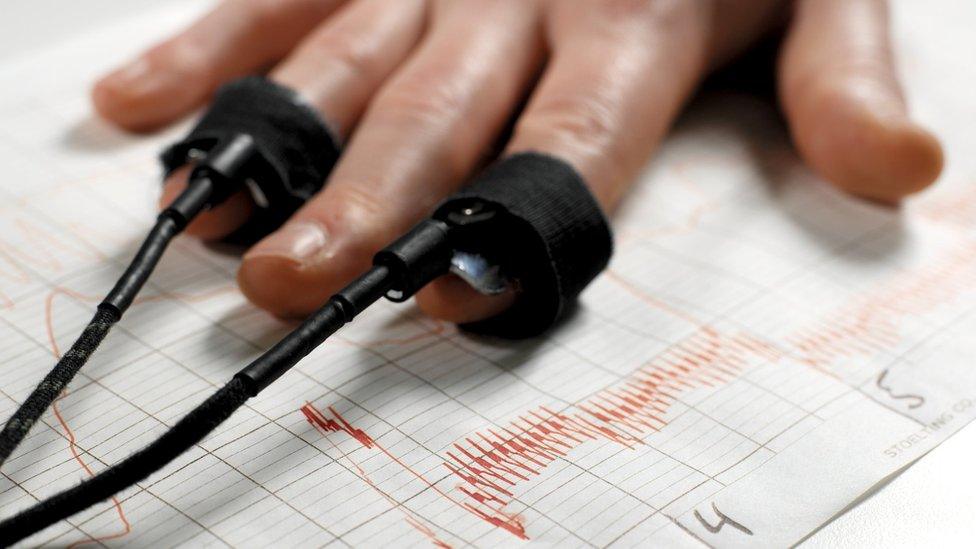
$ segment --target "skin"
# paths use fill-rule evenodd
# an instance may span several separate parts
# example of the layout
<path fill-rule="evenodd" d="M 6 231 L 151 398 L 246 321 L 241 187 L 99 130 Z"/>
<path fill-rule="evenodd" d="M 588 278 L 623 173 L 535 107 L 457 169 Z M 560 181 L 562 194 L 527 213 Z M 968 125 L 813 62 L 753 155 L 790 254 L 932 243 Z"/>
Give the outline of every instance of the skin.
<path fill-rule="evenodd" d="M 554 154 L 578 169 L 605 210 L 612 213 L 704 76 L 742 52 L 773 27 L 787 22 L 776 75 L 779 97 L 797 150 L 810 167 L 845 191 L 870 200 L 893 204 L 936 181 L 943 165 L 941 146 L 933 135 L 910 119 L 893 65 L 886 5 L 883 0 L 294 0 L 226 0 L 196 23 L 98 82 L 93 91 L 94 106 L 103 117 L 128 131 L 147 132 L 175 121 L 204 104 L 221 82 L 270 67 L 270 77 L 297 90 L 315 106 L 345 142 L 342 156 L 323 190 L 280 229 L 246 251 L 237 278 L 250 301 L 280 317 L 303 317 L 370 265 L 372 254 L 419 221 L 485 163 L 516 109 L 524 105 L 502 154 L 531 150 Z M 511 305 L 515 295 L 483 297 L 454 277 L 442 277 L 417 294 L 418 307 L 435 318 L 465 323 L 494 315 Z M 242 192 L 195 220 L 188 232 L 202 239 L 220 239 L 245 221 L 254 206 Z M 171 175 L 160 202 L 166 205 L 185 185 L 187 169 Z"/>

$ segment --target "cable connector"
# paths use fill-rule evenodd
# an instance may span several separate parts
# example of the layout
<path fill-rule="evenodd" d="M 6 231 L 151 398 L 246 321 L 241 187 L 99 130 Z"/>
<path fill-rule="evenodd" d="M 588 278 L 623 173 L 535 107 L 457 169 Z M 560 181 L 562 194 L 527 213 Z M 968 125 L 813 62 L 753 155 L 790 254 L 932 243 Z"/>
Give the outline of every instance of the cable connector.
<path fill-rule="evenodd" d="M 339 155 L 339 142 L 314 108 L 293 90 L 263 77 L 250 76 L 226 84 L 218 89 L 209 108 L 186 136 L 166 149 L 160 157 L 166 174 L 190 163 L 208 163 L 209 170 L 202 170 L 196 175 L 211 177 L 220 186 L 223 176 L 235 175 L 232 189 L 217 189 L 213 199 L 214 203 L 226 198 L 225 190 L 247 189 L 253 197 L 256 207 L 244 225 L 227 239 L 241 243 L 253 242 L 276 229 L 309 199 L 321 189 Z"/>
<path fill-rule="evenodd" d="M 451 238 L 452 228 L 445 222 L 428 218 L 417 225 L 407 233 L 379 252 L 374 257 L 374 265 L 387 267 L 391 273 L 393 284 L 386 294 L 387 299 L 396 302 L 406 301 L 424 286 L 436 278 L 448 272 L 453 253 L 453 247 Z"/>

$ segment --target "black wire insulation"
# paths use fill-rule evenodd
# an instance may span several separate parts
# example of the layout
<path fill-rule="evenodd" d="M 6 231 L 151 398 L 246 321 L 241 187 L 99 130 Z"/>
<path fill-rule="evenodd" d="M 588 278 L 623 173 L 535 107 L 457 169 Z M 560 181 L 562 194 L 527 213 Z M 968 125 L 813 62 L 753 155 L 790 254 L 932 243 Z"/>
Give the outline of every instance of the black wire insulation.
<path fill-rule="evenodd" d="M 61 393 L 105 337 L 114 323 L 119 320 L 114 311 L 99 308 L 80 336 L 66 353 L 64 353 L 55 366 L 36 387 L 5 424 L 0 434 L 0 466 L 4 463 L 25 437 L 34 424 Z"/>
<path fill-rule="evenodd" d="M 134 300 L 157 265 L 169 244 L 196 215 L 205 208 L 213 186 L 209 179 L 202 178 L 191 183 L 172 205 L 161 213 L 133 259 L 116 284 L 99 306 L 93 318 L 69 350 L 60 357 L 56 364 L 28 396 L 5 424 L 0 434 L 0 465 L 1 467 L 23 440 L 33 426 L 63 391 L 88 360 Z"/>
<path fill-rule="evenodd" d="M 384 266 L 375 266 L 329 299 L 327 303 L 309 317 L 298 327 L 261 356 L 237 373 L 236 377 L 245 380 L 252 395 L 255 395 L 282 375 L 334 333 L 373 303 L 383 297 L 394 281 L 391 269 Z"/>
<path fill-rule="evenodd" d="M 67 490 L 63 491 L 0 523 L 0 546 L 9 546 L 53 524 L 108 498 L 142 480 L 161 468 L 200 441 L 236 411 L 249 397 L 244 381 L 238 378 L 234 378 L 152 443 L 113 466 Z"/>
<path fill-rule="evenodd" d="M 148 477 L 200 441 L 224 421 L 249 398 L 279 377 L 330 336 L 386 293 L 395 279 L 392 269 L 385 266 L 375 266 L 335 295 L 322 307 L 273 347 L 235 375 L 232 380 L 182 419 L 158 439 L 119 463 L 82 482 L 43 501 L 0 523 L 0 546 L 10 545 L 117 493 Z"/>

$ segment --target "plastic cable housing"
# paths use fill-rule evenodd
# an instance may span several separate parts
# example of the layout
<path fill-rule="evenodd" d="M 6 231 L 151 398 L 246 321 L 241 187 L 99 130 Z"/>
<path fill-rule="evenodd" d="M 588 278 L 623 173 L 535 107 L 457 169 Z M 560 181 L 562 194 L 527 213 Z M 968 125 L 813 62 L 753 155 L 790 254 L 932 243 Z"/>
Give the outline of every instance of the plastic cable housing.
<path fill-rule="evenodd" d="M 339 143 L 319 114 L 293 90 L 262 77 L 250 76 L 228 83 L 218 90 L 210 107 L 185 138 L 166 149 L 160 157 L 166 174 L 207 154 L 222 145 L 226 148 L 228 144 L 243 135 L 249 137 L 257 151 L 256 158 L 246 171 L 249 180 L 237 182 L 237 188 L 249 185 L 258 207 L 247 223 L 230 237 L 232 241 L 253 242 L 277 228 L 297 209 L 320 190 L 339 155 Z"/>
<path fill-rule="evenodd" d="M 507 276 L 517 280 L 519 295 L 514 306 L 496 317 L 463 326 L 469 330 L 503 337 L 518 338 L 538 335 L 560 320 L 572 307 L 581 291 L 607 266 L 613 250 L 612 234 L 605 216 L 579 174 L 568 163 L 552 156 L 529 152 L 510 156 L 489 167 L 467 187 L 441 204 L 432 217 L 450 224 L 455 249 L 478 253 L 503 268 Z"/>

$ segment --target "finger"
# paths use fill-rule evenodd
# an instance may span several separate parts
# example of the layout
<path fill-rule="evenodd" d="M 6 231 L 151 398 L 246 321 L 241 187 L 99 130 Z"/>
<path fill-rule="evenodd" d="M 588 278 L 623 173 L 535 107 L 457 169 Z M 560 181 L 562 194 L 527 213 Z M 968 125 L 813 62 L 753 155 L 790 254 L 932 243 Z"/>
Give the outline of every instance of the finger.
<path fill-rule="evenodd" d="M 325 113 L 332 129 L 343 137 L 348 135 L 381 84 L 407 57 L 422 36 L 426 21 L 426 0 L 356 0 L 313 32 L 292 55 L 273 71 L 271 78 L 296 90 L 321 112 Z"/>
<path fill-rule="evenodd" d="M 372 254 L 428 214 L 433 205 L 458 187 L 479 162 L 481 153 L 495 141 L 537 71 L 542 59 L 541 41 L 532 3 L 525 0 L 445 0 L 433 3 L 430 31 L 412 57 L 375 97 L 324 190 L 294 216 L 281 230 L 262 241 L 245 255 L 238 278 L 242 291 L 256 304 L 280 316 L 301 316 L 319 307 L 330 294 L 369 267 Z"/>
<path fill-rule="evenodd" d="M 387 0 L 358 0 L 346 6 L 309 35 L 289 58 L 276 68 L 271 78 L 294 89 L 319 111 L 339 138 L 345 139 L 380 85 L 407 56 L 422 35 L 426 17 L 424 0 L 401 0 L 391 3 Z M 188 229 L 189 233 L 204 239 L 221 239 L 237 229 L 246 221 L 254 206 L 249 197 L 239 192 L 222 205 L 201 215 Z M 187 171 L 173 174 L 165 186 L 160 205 L 165 206 L 185 187 Z"/>
<path fill-rule="evenodd" d="M 343 0 L 226 0 L 186 30 L 147 51 L 130 63 L 106 76 L 96 83 L 92 93 L 94 106 L 101 116 L 122 127 L 134 131 L 148 131 L 169 123 L 198 107 L 223 82 L 257 70 L 284 56 L 310 30 L 341 4 Z"/>
<path fill-rule="evenodd" d="M 894 202 L 931 184 L 942 170 L 942 149 L 935 137 L 909 118 L 893 64 L 885 2 L 881 0 L 803 0 L 797 3 L 797 10 L 780 62 L 780 95 L 795 143 L 807 162 L 840 188 L 859 196 L 885 202 Z"/>
<path fill-rule="evenodd" d="M 230 196 L 227 200 L 208 211 L 201 214 L 187 226 L 186 232 L 205 240 L 215 240 L 223 238 L 241 226 L 251 214 L 255 205 L 248 195 L 238 192 Z M 165 181 L 162 194 L 159 201 L 161 209 L 169 205 L 187 186 L 187 179 L 192 167 L 188 165 L 174 171 Z"/>
<path fill-rule="evenodd" d="M 549 68 L 519 121 L 507 149 L 509 153 L 532 150 L 547 153 L 567 161 L 576 168 L 606 212 L 613 210 L 697 83 L 708 62 L 710 14 L 704 3 L 682 1 L 668 2 L 619 1 L 615 2 L 557 2 L 547 22 L 554 55 Z M 492 316 L 509 305 L 512 296 L 487 297 L 450 278 L 441 278 L 430 285 L 417 295 L 418 306 L 432 316 L 455 322 L 468 322 Z"/>

